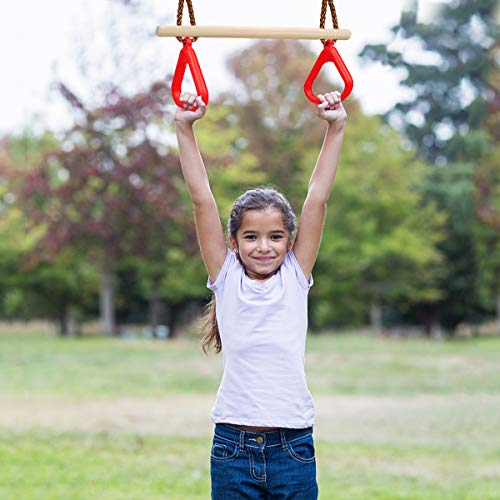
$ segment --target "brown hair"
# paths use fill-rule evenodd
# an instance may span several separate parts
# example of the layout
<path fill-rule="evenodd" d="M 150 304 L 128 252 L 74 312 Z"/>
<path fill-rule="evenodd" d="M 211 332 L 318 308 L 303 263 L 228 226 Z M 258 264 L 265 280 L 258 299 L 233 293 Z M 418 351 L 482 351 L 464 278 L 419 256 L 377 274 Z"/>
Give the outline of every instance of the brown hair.
<path fill-rule="evenodd" d="M 282 213 L 284 226 L 288 231 L 290 237 L 293 237 L 296 229 L 296 217 L 289 203 L 283 195 L 273 188 L 265 187 L 259 187 L 245 192 L 236 200 L 232 208 L 227 227 L 229 235 L 236 240 L 237 232 L 241 226 L 244 213 L 249 210 L 254 210 L 263 211 L 269 208 L 274 208 L 278 210 Z M 216 315 L 216 306 L 215 293 L 206 307 L 202 327 L 203 338 L 202 343 L 203 351 L 207 354 L 212 347 L 217 354 L 221 351 L 222 345 Z"/>

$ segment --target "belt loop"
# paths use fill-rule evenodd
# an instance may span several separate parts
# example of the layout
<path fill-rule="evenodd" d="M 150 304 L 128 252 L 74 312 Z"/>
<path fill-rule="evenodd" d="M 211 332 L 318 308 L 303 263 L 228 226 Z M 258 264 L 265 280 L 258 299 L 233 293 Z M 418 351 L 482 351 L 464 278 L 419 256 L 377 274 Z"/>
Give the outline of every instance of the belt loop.
<path fill-rule="evenodd" d="M 244 440 L 245 432 L 244 430 L 240 430 L 240 440 L 239 444 L 240 448 L 240 451 L 243 451 L 244 449 Z"/>
<path fill-rule="evenodd" d="M 288 447 L 286 439 L 285 429 L 283 427 L 281 430 L 280 428 L 280 433 L 282 448 L 283 450 L 287 450 Z"/>

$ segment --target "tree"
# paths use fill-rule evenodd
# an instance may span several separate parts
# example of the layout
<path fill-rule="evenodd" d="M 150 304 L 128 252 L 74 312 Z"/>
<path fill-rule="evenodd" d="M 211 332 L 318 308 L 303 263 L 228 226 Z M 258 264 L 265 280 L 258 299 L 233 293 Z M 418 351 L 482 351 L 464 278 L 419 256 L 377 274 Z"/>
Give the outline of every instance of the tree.
<path fill-rule="evenodd" d="M 21 253 L 26 244 L 23 235 L 23 223 L 22 212 L 16 204 L 17 200 L 16 194 L 13 187 L 16 176 L 16 170 L 8 151 L 7 142 L 4 137 L 1 145 L 0 152 L 0 296 L 2 299 L 0 303 L 0 310 L 5 314 L 9 309 L 9 304 L 13 300 L 9 295 L 11 292 L 11 287 L 15 284 L 18 277 L 21 258 Z"/>
<path fill-rule="evenodd" d="M 402 13 L 400 24 L 391 29 L 396 36 L 395 47 L 383 45 L 367 45 L 360 54 L 364 59 L 380 62 L 392 68 L 403 69 L 405 74 L 400 84 L 411 90 L 413 95 L 410 100 L 396 104 L 386 115 L 387 121 L 397 128 L 402 129 L 425 159 L 440 164 L 458 161 L 476 160 L 488 148 L 488 142 L 482 130 L 485 121 L 487 103 L 491 97 L 487 82 L 487 76 L 490 70 L 488 52 L 495 39 L 495 0 L 456 0 L 451 2 L 441 3 L 432 22 L 426 24 L 418 22 L 416 5 Z"/>
<path fill-rule="evenodd" d="M 424 163 L 415 161 L 413 153 L 404 149 L 402 138 L 391 128 L 382 124 L 378 117 L 365 117 L 359 110 L 350 114 L 341 167 L 331 195 L 331 205 L 325 225 L 326 229 L 316 268 L 316 287 L 311 292 L 317 301 L 315 321 L 317 325 L 364 324 L 368 317 L 374 330 L 381 330 L 383 322 L 383 307 L 388 307 L 400 314 L 412 305 L 424 300 L 432 303 L 440 297 L 433 275 L 440 269 L 441 256 L 435 247 L 442 237 L 441 230 L 443 220 L 432 205 L 424 206 L 421 186 L 428 168 Z"/>
<path fill-rule="evenodd" d="M 476 212 L 481 224 L 476 227 L 476 250 L 479 257 L 478 266 L 480 298 L 485 307 L 496 308 L 497 329 L 500 333 L 500 187 L 500 72 L 498 61 L 500 54 L 500 44 L 498 42 L 491 47 L 488 58 L 491 64 L 491 69 L 487 81 L 492 97 L 488 102 L 485 129 L 493 144 L 491 151 L 481 158 L 475 173 L 473 198 Z"/>
<path fill-rule="evenodd" d="M 388 123 L 404 132 L 420 156 L 434 164 L 434 169 L 429 172 L 425 197 L 447 215 L 446 236 L 438 246 L 445 257 L 446 266 L 438 284 L 442 298 L 431 307 L 422 302 L 423 309 L 429 309 L 429 315 L 440 319 L 441 323 L 452 331 L 462 320 L 478 320 L 484 312 L 479 286 L 478 272 L 480 255 L 475 251 L 478 220 L 473 203 L 473 184 L 478 163 L 491 149 L 491 141 L 484 129 L 488 105 L 493 96 L 487 82 L 491 67 L 488 54 L 495 38 L 495 2 L 491 0 L 476 2 L 469 0 L 441 3 L 432 22 L 418 23 L 416 7 L 403 12 L 400 24 L 393 28 L 395 39 L 394 45 L 367 45 L 360 55 L 368 60 L 377 61 L 396 69 L 403 69 L 405 75 L 400 83 L 414 93 L 410 100 L 399 103 L 384 116 Z"/>
<path fill-rule="evenodd" d="M 20 317 L 25 319 L 44 318 L 57 322 L 61 333 L 65 334 L 69 333 L 69 323 L 75 307 L 82 308 L 86 306 L 95 289 L 95 275 L 89 265 L 81 257 L 77 258 L 71 251 L 67 251 L 52 262 L 40 261 L 34 266 L 27 265 L 26 257 L 33 248 L 41 232 L 39 228 L 27 237 L 25 233 L 27 221 L 21 205 L 23 199 L 20 195 L 23 178 L 46 153 L 50 149 L 57 145 L 55 138 L 48 132 L 38 136 L 27 130 L 21 134 L 4 138 L 0 148 L 0 175 L 2 182 L 0 186 L 0 294 L 2 298 L 1 311 L 6 318 Z"/>
<path fill-rule="evenodd" d="M 183 207 L 179 202 L 178 186 L 174 180 L 181 174 L 178 158 L 167 150 L 160 139 L 168 115 L 165 110 L 168 89 L 163 83 L 156 83 L 146 92 L 129 97 L 123 96 L 117 88 L 109 94 L 106 106 L 91 110 L 67 88 L 61 84 L 60 90 L 78 115 L 77 123 L 65 134 L 61 148 L 47 155 L 38 168 L 30 172 L 24 191 L 24 201 L 30 216 L 33 230 L 42 225 L 47 229 L 37 242 L 35 258 L 53 259 L 63 249 L 69 247 L 78 248 L 99 263 L 102 275 L 101 296 L 101 309 L 104 332 L 108 334 L 115 332 L 114 314 L 113 273 L 117 260 L 122 256 L 132 254 L 154 261 L 162 260 L 165 249 L 168 245 L 172 225 L 184 215 Z M 153 275 L 153 282 L 158 283 L 158 279 Z"/>
<path fill-rule="evenodd" d="M 197 137 L 207 170 L 213 192 L 220 211 L 222 226 L 225 227 L 234 201 L 244 190 L 265 182 L 266 178 L 260 167 L 255 154 L 247 149 L 247 143 L 243 138 L 241 126 L 235 115 L 239 105 L 232 99 L 227 99 L 223 96 L 211 102 L 207 115 L 195 125 Z M 206 287 L 207 273 L 204 267 L 195 236 L 192 240 L 196 247 L 195 253 L 187 253 L 179 246 L 169 248 L 165 255 L 164 275 L 161 285 L 161 296 L 165 298 L 168 305 L 167 316 L 170 321 L 171 331 L 175 331 L 174 326 L 186 306 L 195 303 L 204 303 L 210 293 Z M 180 181 L 179 188 L 183 201 L 189 212 L 185 227 L 178 226 L 178 231 L 171 236 L 181 242 L 185 237 L 182 233 L 186 227 L 194 228 L 193 208 L 189 194 L 184 182 Z M 179 279 L 179 269 L 182 269 L 182 279 Z"/>
<path fill-rule="evenodd" d="M 303 158 L 308 147 L 317 147 L 322 143 L 323 130 L 314 120 L 314 107 L 306 100 L 303 90 L 303 83 L 314 62 L 315 56 L 302 42 L 294 41 L 274 40 L 276 41 L 260 41 L 229 58 L 228 64 L 242 91 L 231 94 L 231 100 L 237 103 L 234 112 L 242 132 L 243 151 L 250 151 L 256 158 L 259 168 L 266 177 L 266 182 L 279 186 L 288 197 L 294 207 L 302 202 L 307 190 L 308 176 L 304 171 Z M 321 72 L 315 83 L 315 88 L 326 91 L 333 87 Z M 350 101 L 345 105 L 350 106 Z"/>
<path fill-rule="evenodd" d="M 408 304 L 424 298 L 432 302 L 439 296 L 427 269 L 438 264 L 440 257 L 434 246 L 440 237 L 439 227 L 442 222 L 431 205 L 421 210 L 422 195 L 419 191 L 425 169 L 421 162 L 415 161 L 411 152 L 404 151 L 401 138 L 377 119 L 365 117 L 352 96 L 345 104 L 349 118 L 339 175 L 333 190 L 321 249 L 314 273 L 317 285 L 311 291 L 311 325 L 318 327 L 333 325 L 363 323 L 368 317 L 369 308 L 377 314 L 382 304 Z M 314 115 L 314 108 L 304 99 L 303 81 L 314 61 L 315 55 L 299 42 L 263 41 L 230 58 L 229 65 L 238 82 L 239 93 L 231 95 L 231 100 L 238 103 L 234 110 L 235 121 L 243 132 L 242 151 L 255 155 L 260 169 L 266 176 L 266 181 L 277 185 L 298 209 L 306 194 L 308 181 L 322 141 L 324 129 Z M 330 89 L 333 85 L 322 74 L 316 84 L 317 89 Z"/>

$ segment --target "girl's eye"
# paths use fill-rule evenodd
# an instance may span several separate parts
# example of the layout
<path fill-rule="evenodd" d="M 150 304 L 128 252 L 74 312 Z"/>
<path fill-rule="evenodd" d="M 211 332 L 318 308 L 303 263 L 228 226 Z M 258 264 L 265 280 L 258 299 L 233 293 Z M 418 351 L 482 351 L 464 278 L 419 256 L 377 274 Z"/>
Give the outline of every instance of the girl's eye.
<path fill-rule="evenodd" d="M 281 235 L 272 235 L 271 238 L 273 240 L 278 240 L 283 238 L 283 236 Z"/>
<path fill-rule="evenodd" d="M 252 235 L 249 235 L 245 236 L 245 239 L 250 240 L 255 240 L 256 238 L 256 236 Z"/>

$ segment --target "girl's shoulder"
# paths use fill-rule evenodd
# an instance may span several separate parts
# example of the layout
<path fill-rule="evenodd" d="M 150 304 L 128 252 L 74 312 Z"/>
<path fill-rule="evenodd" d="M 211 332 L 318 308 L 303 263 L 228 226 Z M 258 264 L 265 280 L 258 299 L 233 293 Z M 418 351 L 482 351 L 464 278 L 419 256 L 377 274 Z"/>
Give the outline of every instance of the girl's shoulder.
<path fill-rule="evenodd" d="M 313 285 L 313 280 L 312 273 L 309 277 L 309 279 L 305 276 L 292 248 L 287 252 L 284 260 L 282 265 L 285 269 L 289 269 L 294 275 L 298 281 L 301 286 L 308 289 Z"/>
<path fill-rule="evenodd" d="M 222 288 L 228 274 L 230 272 L 242 267 L 240 262 L 235 253 L 228 248 L 227 248 L 225 260 L 222 267 L 219 272 L 217 277 L 213 283 L 209 276 L 207 282 L 207 287 L 213 291 L 216 291 Z"/>

